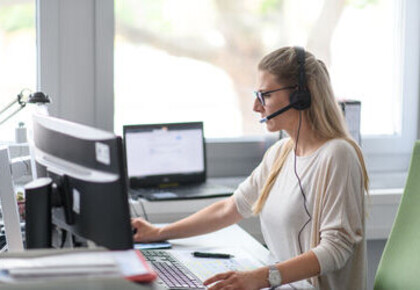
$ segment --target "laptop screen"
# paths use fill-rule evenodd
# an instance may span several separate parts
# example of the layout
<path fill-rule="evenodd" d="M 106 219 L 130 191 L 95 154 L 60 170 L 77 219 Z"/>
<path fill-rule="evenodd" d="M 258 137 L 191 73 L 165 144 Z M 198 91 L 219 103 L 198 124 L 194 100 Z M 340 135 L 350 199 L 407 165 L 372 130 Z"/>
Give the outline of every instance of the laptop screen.
<path fill-rule="evenodd" d="M 130 181 L 138 186 L 149 186 L 158 185 L 164 183 L 177 183 L 200 182 L 204 181 L 205 175 L 205 157 L 203 129 L 203 122 L 192 122 L 190 123 L 156 124 L 142 125 L 128 125 L 124 126 L 124 135 L 126 155 L 127 170 Z"/>

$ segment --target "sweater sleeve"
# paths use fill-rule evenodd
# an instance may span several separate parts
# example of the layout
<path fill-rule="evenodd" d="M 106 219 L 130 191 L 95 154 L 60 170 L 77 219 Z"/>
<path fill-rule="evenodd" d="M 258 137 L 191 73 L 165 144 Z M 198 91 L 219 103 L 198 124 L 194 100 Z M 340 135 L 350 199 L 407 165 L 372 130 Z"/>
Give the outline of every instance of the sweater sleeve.
<path fill-rule="evenodd" d="M 352 146 L 343 140 L 330 154 L 326 161 L 324 175 L 324 186 L 325 190 L 322 205 L 320 220 L 320 241 L 319 245 L 312 249 L 319 261 L 321 270 L 321 275 L 337 270 L 343 267 L 353 253 L 355 246 L 363 240 L 364 230 L 364 199 L 363 180 L 361 166 L 356 153 Z"/>
<path fill-rule="evenodd" d="M 254 170 L 251 174 L 245 181 L 241 183 L 233 195 L 238 211 L 242 217 L 247 218 L 252 215 L 252 207 L 258 198 L 261 191 L 265 183 L 270 171 L 271 167 L 275 160 L 280 150 L 282 145 L 289 139 L 282 139 L 270 147 L 265 154 L 261 162 Z"/>

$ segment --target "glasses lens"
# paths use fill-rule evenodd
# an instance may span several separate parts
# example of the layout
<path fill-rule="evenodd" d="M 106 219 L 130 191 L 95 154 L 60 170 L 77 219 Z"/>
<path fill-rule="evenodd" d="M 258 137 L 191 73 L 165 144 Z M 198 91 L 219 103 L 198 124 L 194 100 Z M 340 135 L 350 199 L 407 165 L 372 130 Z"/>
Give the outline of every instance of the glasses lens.
<path fill-rule="evenodd" d="M 265 101 L 262 93 L 258 91 L 254 91 L 254 95 L 264 107 L 265 104 Z"/>

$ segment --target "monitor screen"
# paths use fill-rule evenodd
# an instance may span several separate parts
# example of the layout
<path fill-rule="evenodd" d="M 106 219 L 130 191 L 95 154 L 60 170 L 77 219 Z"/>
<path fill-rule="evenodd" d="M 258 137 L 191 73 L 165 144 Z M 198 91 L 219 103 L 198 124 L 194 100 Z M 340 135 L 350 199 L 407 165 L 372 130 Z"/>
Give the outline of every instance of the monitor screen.
<path fill-rule="evenodd" d="M 66 244 L 71 246 L 84 245 L 90 241 L 97 245 L 113 249 L 130 249 L 133 245 L 129 211 L 127 188 L 127 176 L 124 162 L 122 142 L 121 138 L 109 132 L 56 118 L 45 116 L 35 115 L 33 121 L 33 147 L 38 177 L 47 177 L 52 180 L 51 199 L 51 235 L 55 237 L 53 244 L 58 247 Z M 27 240 L 28 238 L 28 221 L 27 223 Z M 29 235 L 35 232 L 29 230 Z"/>
<path fill-rule="evenodd" d="M 125 145 L 127 157 L 128 177 L 141 177 L 162 175 L 187 174 L 205 171 L 204 156 L 203 133 L 202 123 L 194 123 L 186 124 L 162 124 L 144 125 L 124 126 Z"/>

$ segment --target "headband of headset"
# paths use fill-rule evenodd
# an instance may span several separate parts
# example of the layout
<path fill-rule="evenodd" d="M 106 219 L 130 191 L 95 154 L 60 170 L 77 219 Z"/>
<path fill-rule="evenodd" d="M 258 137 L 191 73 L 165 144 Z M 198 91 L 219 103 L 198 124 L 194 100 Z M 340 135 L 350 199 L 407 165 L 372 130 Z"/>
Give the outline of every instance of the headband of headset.
<path fill-rule="evenodd" d="M 293 104 L 293 108 L 299 110 L 303 110 L 309 108 L 311 104 L 311 97 L 310 93 L 307 89 L 306 83 L 305 62 L 305 50 L 300 47 L 295 47 L 296 57 L 298 64 L 298 75 L 297 77 L 298 81 L 297 86 L 297 90 L 292 93 L 290 97 L 290 103 Z"/>

